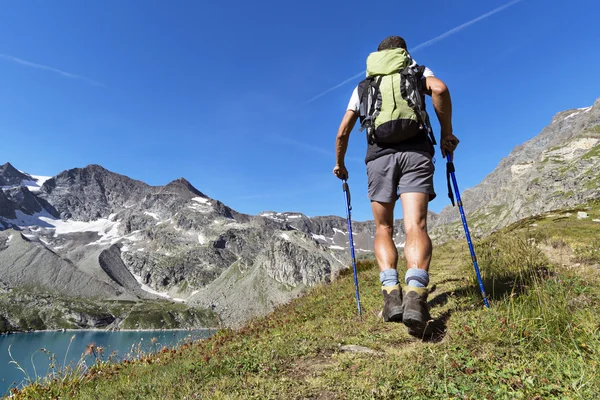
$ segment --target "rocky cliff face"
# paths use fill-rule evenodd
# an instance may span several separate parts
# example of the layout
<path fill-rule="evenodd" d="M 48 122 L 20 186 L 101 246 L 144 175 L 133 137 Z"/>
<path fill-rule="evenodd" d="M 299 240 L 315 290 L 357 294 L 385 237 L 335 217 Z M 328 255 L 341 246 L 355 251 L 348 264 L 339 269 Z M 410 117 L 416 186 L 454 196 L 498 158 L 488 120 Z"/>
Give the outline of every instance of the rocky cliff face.
<path fill-rule="evenodd" d="M 24 182 L 34 180 L 31 176 L 25 173 L 21 172 L 16 169 L 9 163 L 5 163 L 4 165 L 0 166 L 0 187 L 11 187 L 16 185 L 20 185 Z"/>
<path fill-rule="evenodd" d="M 349 247 L 349 241 L 347 219 L 339 216 L 326 216 L 308 217 L 300 213 L 286 212 L 277 212 L 267 211 L 259 215 L 275 221 L 286 224 L 296 230 L 310 234 L 316 241 L 333 249 L 347 251 Z M 360 222 L 352 221 L 352 227 L 355 250 L 357 254 L 366 253 L 371 253 L 373 250 L 373 242 L 375 234 L 375 225 L 373 221 Z M 405 241 L 405 234 L 402 220 L 399 219 L 394 222 L 395 231 L 394 236 L 394 242 L 398 248 L 403 248 Z M 437 215 L 429 211 L 428 218 L 429 223 L 434 223 L 437 219 Z"/>
<path fill-rule="evenodd" d="M 517 220 L 551 210 L 573 206 L 600 196 L 600 98 L 593 106 L 561 112 L 553 117 L 551 123 L 532 139 L 517 147 L 505 158 L 501 161 L 497 168 L 475 187 L 464 191 L 462 198 L 471 231 L 478 236 L 488 234 Z M 459 221 L 459 213 L 450 206 L 441 211 L 431 229 L 432 234 L 440 239 L 451 236 L 462 234 L 462 226 Z"/>
<path fill-rule="evenodd" d="M 11 288 L 32 286 L 48 292 L 78 297 L 95 297 L 106 300 L 149 300 L 162 298 L 196 307 L 202 306 L 220 314 L 221 320 L 226 325 L 239 325 L 252 316 L 263 314 L 294 296 L 307 287 L 330 280 L 341 269 L 347 267 L 347 236 L 341 219 L 314 234 L 307 228 L 299 229 L 284 218 L 241 214 L 219 202 L 206 196 L 182 178 L 163 186 L 154 187 L 107 170 L 97 165 L 65 171 L 54 177 L 42 179 L 43 183 L 37 185 L 34 176 L 14 174 L 15 169 L 8 164 L 5 186 L 0 193 L 0 222 L 4 231 L 0 233 L 0 279 Z M 236 276 L 236 295 L 229 295 L 232 284 L 226 276 Z M 331 236 L 331 240 L 314 238 L 325 232 Z M 247 301 L 255 296 L 255 302 Z"/>

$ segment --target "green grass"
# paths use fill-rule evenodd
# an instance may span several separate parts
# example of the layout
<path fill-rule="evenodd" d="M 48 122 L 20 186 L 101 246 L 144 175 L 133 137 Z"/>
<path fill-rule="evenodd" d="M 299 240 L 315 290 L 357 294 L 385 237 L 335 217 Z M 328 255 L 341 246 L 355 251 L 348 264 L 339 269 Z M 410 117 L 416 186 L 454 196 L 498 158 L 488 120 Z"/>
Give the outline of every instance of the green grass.
<path fill-rule="evenodd" d="M 596 158 L 600 157 L 600 145 L 598 145 L 592 148 L 592 149 L 582 156 L 582 159 L 587 159 Z"/>
<path fill-rule="evenodd" d="M 348 270 L 334 283 L 314 288 L 309 294 L 279 308 L 269 316 L 255 319 L 239 330 L 224 329 L 209 339 L 184 345 L 172 351 L 165 349 L 136 361 L 119 364 L 103 363 L 84 374 L 73 374 L 49 384 L 35 383 L 16 394 L 14 398 L 141 399 L 361 399 L 592 399 L 600 396 L 600 319 L 596 311 L 600 305 L 600 275 L 594 266 L 554 265 L 541 248 L 591 246 L 600 229 L 591 219 L 600 217 L 600 203 L 590 203 L 584 207 L 590 218 L 577 221 L 575 210 L 545 215 L 520 221 L 474 245 L 491 304 L 490 310 L 483 307 L 465 240 L 454 241 L 435 247 L 431 279 L 437 288 L 430 296 L 434 325 L 440 329 L 422 338 L 410 337 L 402 324 L 384 323 L 378 316 L 382 303 L 377 268 L 371 260 L 358 263 L 363 316 L 357 318 L 352 271 Z M 373 354 L 346 352 L 343 346 L 348 344 L 364 346 L 377 352 Z"/>
<path fill-rule="evenodd" d="M 154 302 L 143 302 L 135 306 L 127 315 L 121 326 L 124 329 L 154 329 L 159 326 L 162 329 L 171 329 L 178 328 L 183 325 L 211 327 L 218 325 L 216 317 L 210 310 L 192 309 L 184 304 L 158 300 Z"/>
<path fill-rule="evenodd" d="M 600 125 L 597 125 L 587 130 L 588 131 L 594 133 L 600 133 Z"/>

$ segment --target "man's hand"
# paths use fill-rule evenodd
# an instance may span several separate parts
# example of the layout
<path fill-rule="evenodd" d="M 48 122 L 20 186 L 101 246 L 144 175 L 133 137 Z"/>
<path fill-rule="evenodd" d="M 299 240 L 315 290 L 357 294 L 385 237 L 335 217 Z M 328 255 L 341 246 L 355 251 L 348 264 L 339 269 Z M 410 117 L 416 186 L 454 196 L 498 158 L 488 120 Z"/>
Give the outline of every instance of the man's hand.
<path fill-rule="evenodd" d="M 451 133 L 447 134 L 442 133 L 440 142 L 440 146 L 443 158 L 445 158 L 448 153 L 452 155 L 456 148 L 459 143 L 459 139 Z"/>
<path fill-rule="evenodd" d="M 348 172 L 345 166 L 343 165 L 336 165 L 333 170 L 333 174 L 337 177 L 342 180 L 347 180 L 348 178 Z"/>

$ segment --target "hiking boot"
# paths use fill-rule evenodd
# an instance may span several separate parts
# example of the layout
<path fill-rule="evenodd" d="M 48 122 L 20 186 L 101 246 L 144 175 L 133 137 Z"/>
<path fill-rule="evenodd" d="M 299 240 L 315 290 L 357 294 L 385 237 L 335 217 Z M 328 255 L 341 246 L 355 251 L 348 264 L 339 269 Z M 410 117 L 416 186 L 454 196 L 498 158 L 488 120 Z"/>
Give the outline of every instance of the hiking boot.
<path fill-rule="evenodd" d="M 402 322 L 403 310 L 402 300 L 400 292 L 400 285 L 398 284 L 394 286 L 387 286 L 382 287 L 382 293 L 384 297 L 384 306 L 382 314 L 383 318 L 385 322 Z"/>
<path fill-rule="evenodd" d="M 429 313 L 429 308 L 427 302 L 427 297 L 429 292 L 427 288 L 405 287 L 403 291 L 404 314 L 403 319 L 403 323 L 408 327 L 409 334 L 419 336 L 423 334 L 431 317 Z"/>

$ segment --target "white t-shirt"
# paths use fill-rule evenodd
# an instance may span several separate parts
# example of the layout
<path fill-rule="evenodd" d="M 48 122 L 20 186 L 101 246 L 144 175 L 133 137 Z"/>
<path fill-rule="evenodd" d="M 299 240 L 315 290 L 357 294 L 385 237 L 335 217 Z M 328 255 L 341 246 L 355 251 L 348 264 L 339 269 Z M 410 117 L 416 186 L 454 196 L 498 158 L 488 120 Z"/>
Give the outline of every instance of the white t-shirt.
<path fill-rule="evenodd" d="M 351 110 L 359 113 L 360 101 L 358 94 L 358 85 L 354 90 L 348 105 L 347 110 Z M 425 68 L 423 73 L 423 77 L 434 77 L 433 71 L 426 67 Z M 412 66 L 417 65 L 416 61 L 413 58 L 413 61 Z"/>

